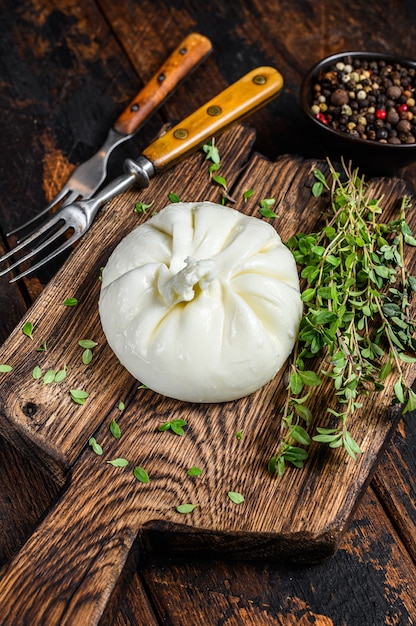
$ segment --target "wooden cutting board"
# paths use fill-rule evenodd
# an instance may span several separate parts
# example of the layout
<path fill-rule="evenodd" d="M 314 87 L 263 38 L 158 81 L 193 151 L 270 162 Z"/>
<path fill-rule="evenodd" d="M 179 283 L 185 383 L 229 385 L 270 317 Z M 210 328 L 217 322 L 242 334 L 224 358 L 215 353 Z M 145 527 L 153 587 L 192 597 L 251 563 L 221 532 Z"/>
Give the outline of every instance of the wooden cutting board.
<path fill-rule="evenodd" d="M 60 496 L 1 575 L 0 590 L 6 624 L 91 624 L 104 623 L 123 580 L 140 550 L 170 550 L 185 553 L 205 552 L 244 558 L 274 558 L 301 563 L 315 562 L 333 554 L 400 413 L 390 406 L 391 388 L 376 399 L 370 396 L 350 430 L 364 452 L 353 462 L 342 450 L 330 450 L 313 443 L 305 469 L 288 469 L 282 478 L 271 478 L 267 471 L 267 462 L 277 449 L 280 425 L 279 412 L 286 385 L 283 372 L 259 391 L 239 401 L 215 405 L 180 403 L 143 388 L 124 369 L 107 346 L 99 322 L 97 307 L 100 269 L 119 240 L 148 217 L 133 212 L 136 201 L 153 202 L 152 211 L 166 206 L 171 191 L 185 201 L 207 200 L 220 201 L 220 189 L 210 181 L 204 155 L 199 153 L 153 181 L 148 189 L 130 191 L 103 208 L 94 225 L 0 350 L 0 363 L 9 363 L 14 370 L 0 376 L 0 434 L 50 473 L 62 487 Z M 312 197 L 313 168 L 325 164 L 288 155 L 273 162 L 251 152 L 255 131 L 239 125 L 218 140 L 224 176 L 239 210 L 258 216 L 259 200 L 273 196 L 279 217 L 271 220 L 284 240 L 301 231 L 314 231 L 320 226 L 323 200 Z M 374 196 L 384 195 L 385 221 L 395 216 L 398 198 L 408 193 L 405 182 L 397 178 L 370 181 Z M 46 384 L 31 377 L 35 365 L 45 370 L 67 368 L 67 378 L 61 383 Z M 187 421 L 185 436 L 157 430 L 163 422 L 179 418 Z M 330 396 L 320 393 L 313 403 L 318 424 L 324 425 Z M 92 362 L 84 366 L 79 339 L 96 340 Z M 90 394 L 84 406 L 76 405 L 70 398 L 69 389 L 84 389 Z M 151 482 L 141 484 L 133 475 L 134 466 L 145 467 Z M 191 514 L 177 513 L 176 506 L 185 503 L 199 504 Z M 242 492 L 246 501 L 236 505 L 226 496 L 229 491 Z M 96 455 L 87 443 L 92 435 L 102 447 L 103 455 Z M 114 438 L 108 427 L 114 418 L 121 427 L 121 438 Z M 126 468 L 113 467 L 108 461 L 119 456 L 130 461 Z M 21 332 L 25 321 L 33 322 L 33 340 Z M 204 470 L 200 477 L 188 477 L 187 470 L 194 465 Z M 69 296 L 79 299 L 76 308 L 63 305 Z M 244 204 L 243 192 L 251 187 L 255 194 Z M 410 365 L 406 368 L 410 383 L 415 377 Z M 35 350 L 46 341 L 47 351 Z"/>

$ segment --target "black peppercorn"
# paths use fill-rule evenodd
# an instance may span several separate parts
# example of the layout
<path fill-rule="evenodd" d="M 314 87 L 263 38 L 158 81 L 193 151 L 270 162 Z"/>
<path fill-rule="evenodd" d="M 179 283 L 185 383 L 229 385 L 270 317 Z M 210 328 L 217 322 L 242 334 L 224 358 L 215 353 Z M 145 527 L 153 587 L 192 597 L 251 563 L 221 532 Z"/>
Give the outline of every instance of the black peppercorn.
<path fill-rule="evenodd" d="M 331 94 L 330 99 L 331 103 L 336 106 L 340 106 L 347 103 L 349 99 L 348 93 L 344 89 L 338 88 Z"/>
<path fill-rule="evenodd" d="M 378 140 L 383 139 L 387 139 L 388 137 L 388 133 L 387 129 L 383 128 L 378 128 L 376 132 L 376 136 Z"/>

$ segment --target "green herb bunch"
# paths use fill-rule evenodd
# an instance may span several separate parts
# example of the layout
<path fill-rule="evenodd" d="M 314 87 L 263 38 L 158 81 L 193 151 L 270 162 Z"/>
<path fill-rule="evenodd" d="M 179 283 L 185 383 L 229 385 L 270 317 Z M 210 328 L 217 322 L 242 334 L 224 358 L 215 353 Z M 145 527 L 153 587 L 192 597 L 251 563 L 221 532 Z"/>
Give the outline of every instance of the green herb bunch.
<path fill-rule="evenodd" d="M 416 408 L 416 395 L 406 383 L 402 367 L 403 362 L 416 362 L 416 320 L 411 316 L 410 302 L 416 287 L 416 279 L 405 266 L 404 250 L 406 245 L 416 246 L 416 241 L 406 221 L 406 210 L 411 206 L 408 198 L 403 198 L 398 219 L 388 224 L 376 221 L 382 212 L 379 200 L 369 197 L 367 186 L 357 172 L 345 169 L 340 175 L 329 162 L 332 185 L 328 185 L 322 171 L 314 170 L 315 182 L 311 191 L 316 197 L 324 193 L 329 195 L 329 214 L 326 225 L 320 232 L 296 235 L 288 241 L 306 284 L 301 296 L 305 307 L 290 365 L 286 400 L 282 409 L 282 435 L 278 451 L 269 461 L 269 473 L 283 475 L 287 462 L 301 468 L 308 456 L 307 448 L 312 440 L 326 444 L 332 448 L 343 447 L 353 459 L 362 451 L 348 430 L 351 419 L 362 406 L 362 396 L 382 391 L 394 375 L 394 401 L 403 403 L 403 414 Z M 307 403 L 312 393 L 329 379 L 334 397 L 334 406 L 327 409 L 332 416 L 330 427 L 319 427 L 312 438 L 308 432 L 313 418 Z M 314 371 L 307 362 L 320 359 L 319 372 Z"/>

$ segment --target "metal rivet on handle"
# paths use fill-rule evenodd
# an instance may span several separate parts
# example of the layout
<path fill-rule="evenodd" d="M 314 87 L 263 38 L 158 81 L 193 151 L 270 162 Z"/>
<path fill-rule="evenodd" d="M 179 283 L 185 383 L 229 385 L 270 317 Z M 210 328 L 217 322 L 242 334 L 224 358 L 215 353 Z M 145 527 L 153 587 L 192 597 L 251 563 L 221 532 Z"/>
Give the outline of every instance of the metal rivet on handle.
<path fill-rule="evenodd" d="M 185 129 L 179 128 L 181 129 L 178 129 L 173 133 L 175 138 L 180 139 L 185 139 L 188 135 L 188 131 Z"/>
<path fill-rule="evenodd" d="M 166 78 L 164 73 L 160 73 L 162 74 L 159 74 L 158 79 L 157 79 L 160 83 L 164 81 L 165 79 Z"/>
<path fill-rule="evenodd" d="M 207 110 L 208 115 L 213 116 L 217 116 L 221 114 L 222 112 L 222 108 L 216 105 L 211 105 Z"/>
<path fill-rule="evenodd" d="M 181 48 L 179 51 L 180 56 L 181 55 L 185 55 L 187 52 L 187 48 L 183 47 L 185 48 Z"/>
<path fill-rule="evenodd" d="M 254 81 L 252 82 L 258 85 L 264 85 L 267 81 L 266 77 L 263 75 L 255 75 L 252 80 Z"/>
<path fill-rule="evenodd" d="M 138 103 L 135 103 L 131 105 L 131 111 L 135 112 L 139 110 L 139 108 L 140 108 Z"/>

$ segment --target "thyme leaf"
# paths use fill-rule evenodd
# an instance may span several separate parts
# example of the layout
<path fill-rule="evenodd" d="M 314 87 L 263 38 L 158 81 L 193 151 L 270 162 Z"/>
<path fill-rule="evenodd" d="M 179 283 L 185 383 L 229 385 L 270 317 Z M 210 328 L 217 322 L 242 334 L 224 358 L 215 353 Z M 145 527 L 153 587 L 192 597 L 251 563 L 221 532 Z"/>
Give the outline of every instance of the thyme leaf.
<path fill-rule="evenodd" d="M 149 483 L 150 481 L 148 474 L 145 469 L 137 465 L 134 469 L 133 473 L 135 478 L 140 482 L 145 483 Z"/>
<path fill-rule="evenodd" d="M 176 507 L 176 511 L 182 514 L 188 514 L 194 511 L 199 505 L 197 504 L 186 503 Z"/>
<path fill-rule="evenodd" d="M 181 202 L 181 200 L 179 196 L 173 192 L 170 192 L 168 195 L 168 197 L 171 203 L 177 203 Z"/>
<path fill-rule="evenodd" d="M 133 212 L 141 214 L 141 213 L 145 214 L 149 208 L 153 205 L 153 200 L 151 203 L 147 204 L 143 202 L 137 202 L 134 207 Z"/>
<path fill-rule="evenodd" d="M 203 470 L 196 466 L 192 466 L 187 472 L 187 475 L 191 477 L 196 477 L 201 475 Z"/>
<path fill-rule="evenodd" d="M 94 453 L 100 456 L 103 454 L 103 450 L 100 444 L 99 445 L 94 437 L 90 437 L 88 444 L 92 449 Z"/>
<path fill-rule="evenodd" d="M 84 390 L 80 389 L 72 389 L 69 391 L 71 399 L 77 404 L 84 405 L 86 401 L 86 400 L 89 396 L 89 393 Z"/>
<path fill-rule="evenodd" d="M 185 433 L 183 427 L 187 425 L 186 421 L 181 419 L 174 419 L 176 420 L 168 421 L 158 427 L 158 430 L 163 432 L 164 431 L 170 430 L 176 434 L 182 437 Z"/>
<path fill-rule="evenodd" d="M 275 218 L 279 216 L 270 208 L 275 204 L 275 200 L 272 198 L 265 198 L 260 201 L 260 207 L 259 211 L 262 216 L 268 218 Z"/>
<path fill-rule="evenodd" d="M 125 467 L 129 465 L 129 461 L 126 459 L 117 457 L 117 458 L 107 461 L 108 464 L 110 464 L 115 467 Z"/>
<path fill-rule="evenodd" d="M 116 421 L 116 420 L 113 419 L 110 424 L 110 431 L 112 435 L 115 439 L 119 439 L 121 436 L 121 431 L 120 427 Z"/>
<path fill-rule="evenodd" d="M 232 502 L 236 504 L 240 504 L 244 502 L 244 497 L 241 493 L 232 491 L 229 491 L 227 495 Z"/>
<path fill-rule="evenodd" d="M 27 321 L 24 325 L 22 329 L 23 334 L 24 334 L 33 340 L 33 332 L 34 326 L 32 322 L 31 321 Z"/>

